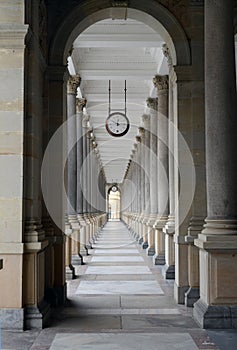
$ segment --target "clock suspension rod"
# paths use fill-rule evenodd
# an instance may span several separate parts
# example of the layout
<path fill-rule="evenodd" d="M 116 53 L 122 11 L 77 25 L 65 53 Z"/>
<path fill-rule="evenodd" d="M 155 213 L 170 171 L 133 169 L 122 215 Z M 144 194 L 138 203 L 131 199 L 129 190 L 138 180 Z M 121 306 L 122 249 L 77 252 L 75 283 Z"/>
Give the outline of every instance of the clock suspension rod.
<path fill-rule="evenodd" d="M 124 88 L 125 96 L 125 110 L 124 108 L 125 112 L 125 117 L 127 114 L 127 83 L 125 79 L 125 90 Z"/>

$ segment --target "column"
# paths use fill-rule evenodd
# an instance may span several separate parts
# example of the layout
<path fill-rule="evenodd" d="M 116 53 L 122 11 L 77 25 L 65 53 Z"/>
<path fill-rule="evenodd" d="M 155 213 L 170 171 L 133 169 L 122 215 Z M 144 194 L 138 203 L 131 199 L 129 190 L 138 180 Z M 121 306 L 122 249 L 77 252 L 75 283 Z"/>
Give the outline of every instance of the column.
<path fill-rule="evenodd" d="M 155 254 L 155 230 L 153 227 L 155 223 L 157 218 L 158 208 L 158 203 L 157 180 L 157 124 L 158 120 L 157 111 L 157 98 L 147 98 L 147 105 L 150 110 L 150 214 L 149 219 L 147 223 L 148 235 L 148 242 L 147 255 L 152 256 Z"/>
<path fill-rule="evenodd" d="M 135 236 L 136 240 L 139 240 L 140 237 L 139 232 L 139 222 L 142 211 L 141 208 L 141 190 L 142 192 L 141 185 L 141 170 L 142 172 L 141 165 L 141 138 L 140 136 L 136 136 L 137 146 L 137 178 L 136 183 L 137 181 L 137 206 L 136 225 L 136 231 Z"/>
<path fill-rule="evenodd" d="M 190 149 L 192 153 L 193 160 L 195 168 L 196 180 L 195 192 L 191 208 L 191 218 L 188 229 L 187 236 L 184 238 L 188 245 L 188 280 L 189 288 L 185 294 L 185 305 L 191 307 L 200 297 L 199 249 L 195 246 L 194 242 L 202 231 L 205 219 L 207 215 L 206 184 L 206 170 L 205 147 L 205 94 L 204 71 L 204 46 L 203 35 L 204 25 L 203 21 L 204 15 L 204 9 L 201 7 L 191 6 L 190 11 L 193 35 L 193 48 L 192 46 L 193 57 L 196 57 L 195 62 L 192 63 L 199 66 L 194 68 L 196 73 L 192 83 L 192 140 Z"/>
<path fill-rule="evenodd" d="M 237 186 L 236 178 L 237 166 L 236 160 L 237 138 L 237 108 L 234 49 L 233 14 L 233 0 L 221 0 L 217 3 L 210 0 L 205 0 L 205 92 L 206 114 L 206 138 L 207 204 L 207 217 L 203 232 L 195 242 L 200 250 L 200 300 L 194 304 L 194 318 L 203 328 L 236 328 L 237 281 L 236 277 L 237 271 Z"/>
<path fill-rule="evenodd" d="M 83 256 L 87 255 L 87 251 L 85 248 L 85 237 L 86 231 L 85 233 L 86 227 L 85 229 L 86 224 L 83 217 L 83 203 L 84 199 L 83 194 L 83 154 L 84 156 L 83 149 L 83 140 L 84 136 L 83 125 L 83 120 L 84 116 L 83 114 L 83 110 L 87 102 L 85 98 L 77 98 L 76 101 L 77 119 L 77 123 L 76 127 L 77 131 L 77 219 L 80 226 L 79 239 L 74 241 L 78 241 L 76 248 L 75 254 L 73 254 L 73 260 L 77 260 L 77 262 L 83 264 Z"/>
<path fill-rule="evenodd" d="M 84 256 L 88 255 L 88 250 L 86 246 L 87 241 L 88 243 L 89 231 L 88 233 L 89 226 L 87 217 L 88 207 L 87 199 L 86 199 L 88 195 L 88 170 L 86 162 L 87 162 L 88 149 L 87 134 L 88 129 L 89 115 L 85 115 L 83 116 L 82 125 L 82 129 L 83 133 L 82 140 L 82 146 L 83 154 L 82 161 L 81 182 L 83 199 L 82 202 L 83 214 L 81 218 L 83 218 L 83 229 L 81 233 L 81 237 L 80 242 L 81 240 L 80 249 L 80 253 L 83 257 Z"/>
<path fill-rule="evenodd" d="M 140 154 L 141 160 L 140 165 L 141 173 L 140 178 L 141 198 L 141 213 L 139 217 L 139 236 L 138 243 L 141 244 L 143 243 L 143 225 L 142 223 L 144 215 L 145 203 L 145 185 L 144 187 L 145 179 L 145 150 L 144 146 L 145 140 L 145 130 L 143 127 L 139 127 L 140 141 Z"/>
<path fill-rule="evenodd" d="M 175 204 L 174 181 L 174 139 L 175 135 L 174 130 L 174 111 L 173 88 L 173 82 L 174 76 L 172 66 L 173 68 L 172 59 L 169 50 L 168 46 L 164 43 L 163 48 L 163 53 L 167 60 L 169 68 L 169 105 L 168 112 L 169 116 L 168 131 L 168 138 L 169 152 L 168 156 L 169 160 L 168 168 L 169 168 L 168 174 L 169 182 L 169 213 L 168 220 L 165 225 L 163 229 L 165 236 L 165 265 L 163 270 L 163 274 L 166 279 L 175 279 L 175 256 L 174 243 L 175 221 L 174 215 L 175 209 Z"/>
<path fill-rule="evenodd" d="M 78 235 L 79 228 L 76 211 L 77 199 L 76 195 L 77 191 L 77 150 L 76 145 L 77 135 L 76 122 L 77 124 L 76 111 L 76 101 L 77 89 L 80 84 L 80 76 L 69 76 L 67 87 L 67 118 L 68 122 L 67 127 L 68 156 L 67 163 L 67 193 L 68 199 L 67 214 L 67 218 L 68 222 L 71 227 L 71 231 L 67 230 L 66 247 L 66 279 L 75 278 L 75 269 L 72 264 L 72 249 L 73 241 L 71 235 Z"/>
<path fill-rule="evenodd" d="M 148 115 L 143 115 L 142 120 L 143 118 L 144 134 L 144 141 L 143 145 L 144 149 L 144 172 L 145 170 L 144 179 L 144 213 L 142 221 L 143 227 L 142 226 L 143 235 L 143 239 L 142 248 L 147 250 L 148 246 L 148 238 L 147 227 L 147 223 L 149 219 L 150 209 L 150 116 Z"/>
<path fill-rule="evenodd" d="M 157 220 L 154 225 L 155 231 L 155 255 L 153 259 L 154 264 L 163 265 L 165 264 L 165 239 L 163 229 L 167 221 L 168 215 L 168 204 L 169 206 L 168 198 L 169 194 L 168 185 L 168 87 L 169 89 L 168 80 L 168 76 L 164 76 L 156 75 L 153 80 L 154 85 L 157 89 L 158 101 L 158 120 L 157 127 L 158 143 L 157 147 L 158 157 L 158 172 L 157 170 L 158 178 L 158 189 L 157 187 L 158 195 L 158 216 Z"/>

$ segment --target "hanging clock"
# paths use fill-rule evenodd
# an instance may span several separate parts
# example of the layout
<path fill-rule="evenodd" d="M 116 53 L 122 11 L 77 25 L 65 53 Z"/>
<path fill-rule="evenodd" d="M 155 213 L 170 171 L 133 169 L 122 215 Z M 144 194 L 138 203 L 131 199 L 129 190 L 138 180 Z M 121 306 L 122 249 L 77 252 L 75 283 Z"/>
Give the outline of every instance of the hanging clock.
<path fill-rule="evenodd" d="M 115 113 L 111 113 L 106 120 L 106 129 L 110 135 L 115 137 L 119 137 L 123 136 L 128 132 L 130 125 L 129 121 L 126 115 L 122 113 L 118 112 L 113 112 Z"/>
<path fill-rule="evenodd" d="M 126 79 L 125 82 L 124 94 L 125 96 L 125 105 L 124 110 L 123 108 L 124 113 L 118 111 L 118 110 L 111 113 L 112 112 L 111 105 L 111 82 L 109 79 L 109 113 L 105 123 L 106 129 L 109 134 L 114 137 L 120 137 L 125 135 L 128 131 L 130 127 L 129 118 L 128 120 L 127 113 L 127 105 L 126 107 L 127 98 L 126 93 L 127 95 Z"/>

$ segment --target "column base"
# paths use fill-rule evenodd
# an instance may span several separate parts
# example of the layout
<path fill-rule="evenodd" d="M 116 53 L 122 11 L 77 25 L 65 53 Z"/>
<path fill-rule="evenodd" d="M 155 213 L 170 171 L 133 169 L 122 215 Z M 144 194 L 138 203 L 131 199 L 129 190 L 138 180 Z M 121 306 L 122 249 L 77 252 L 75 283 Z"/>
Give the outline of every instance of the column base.
<path fill-rule="evenodd" d="M 162 273 L 165 278 L 165 279 L 170 280 L 174 280 L 175 278 L 175 265 L 169 265 L 171 266 L 165 265 L 163 269 Z"/>
<path fill-rule="evenodd" d="M 29 306 L 25 307 L 24 313 L 25 321 L 25 330 L 39 329 L 43 329 L 48 323 L 51 314 L 51 310 L 50 306 L 47 302 L 43 301 L 40 305 L 39 307 L 31 306 Z"/>
<path fill-rule="evenodd" d="M 83 256 L 88 256 L 89 254 L 88 255 L 88 250 L 86 246 L 82 247 L 80 249 L 80 254 L 83 258 Z"/>
<path fill-rule="evenodd" d="M 210 329 L 237 329 L 237 305 L 222 306 L 208 305 L 200 299 L 194 304 L 193 316 L 195 320 L 200 326 L 201 328 Z"/>
<path fill-rule="evenodd" d="M 93 249 L 92 244 L 90 242 L 86 244 L 87 251 L 89 249 Z"/>
<path fill-rule="evenodd" d="M 141 245 L 143 242 L 143 237 L 141 237 L 140 239 L 139 237 L 138 243 Z"/>
<path fill-rule="evenodd" d="M 148 242 L 143 242 L 142 245 L 142 249 L 147 249 L 148 247 Z"/>
<path fill-rule="evenodd" d="M 82 255 L 80 254 L 76 255 L 72 255 L 71 259 L 72 261 L 72 265 L 82 265 L 84 264 Z"/>
<path fill-rule="evenodd" d="M 66 280 L 72 280 L 76 278 L 75 271 L 75 269 L 73 265 L 71 264 L 68 266 L 66 266 Z"/>
<path fill-rule="evenodd" d="M 179 304 L 184 304 L 185 302 L 185 293 L 189 288 L 189 286 L 177 286 L 176 281 L 174 284 L 174 295 L 175 301 Z"/>
<path fill-rule="evenodd" d="M 1 325 L 1 329 L 5 330 L 16 331 L 23 331 L 24 329 L 24 309 L 22 308 L 0 308 L 0 315 Z"/>
<path fill-rule="evenodd" d="M 153 257 L 153 264 L 156 265 L 165 265 L 165 256 L 163 254 L 159 254 L 154 256 Z"/>
<path fill-rule="evenodd" d="M 197 286 L 197 288 L 192 287 L 191 286 L 185 294 L 185 305 L 188 307 L 193 307 L 194 303 L 198 301 L 200 297 L 200 290 Z"/>
<path fill-rule="evenodd" d="M 149 246 L 146 250 L 146 254 L 149 256 L 153 256 L 155 253 L 155 248 L 154 247 L 150 247 L 149 249 Z"/>

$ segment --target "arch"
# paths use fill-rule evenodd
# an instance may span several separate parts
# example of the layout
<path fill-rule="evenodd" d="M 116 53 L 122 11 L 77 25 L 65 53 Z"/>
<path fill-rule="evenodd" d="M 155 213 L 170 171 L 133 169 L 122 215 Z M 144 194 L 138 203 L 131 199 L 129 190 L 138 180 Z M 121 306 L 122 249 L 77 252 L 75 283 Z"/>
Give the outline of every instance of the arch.
<path fill-rule="evenodd" d="M 174 65 L 191 65 L 191 57 L 190 46 L 186 35 L 182 27 L 176 18 L 163 6 L 152 0 L 143 1 L 143 0 L 136 1 L 130 0 L 127 12 L 127 17 L 147 24 L 155 30 L 160 33 L 166 43 L 169 46 Z M 71 48 L 73 42 L 79 34 L 83 32 L 89 26 L 97 22 L 111 17 L 111 15 L 115 9 L 111 5 L 109 1 L 106 1 L 100 4 L 100 11 L 98 9 L 96 0 L 91 0 L 76 6 L 61 24 L 51 42 L 49 53 L 49 64 L 58 66 L 66 64 L 68 54 Z"/>

